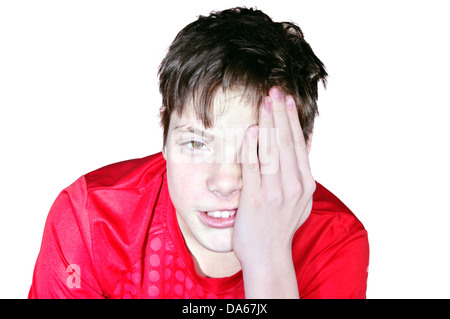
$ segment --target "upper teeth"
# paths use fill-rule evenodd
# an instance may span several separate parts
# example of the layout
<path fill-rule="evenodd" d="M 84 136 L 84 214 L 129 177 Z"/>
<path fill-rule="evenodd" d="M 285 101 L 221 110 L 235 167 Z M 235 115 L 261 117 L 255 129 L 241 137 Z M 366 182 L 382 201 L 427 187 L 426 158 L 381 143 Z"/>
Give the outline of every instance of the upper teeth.
<path fill-rule="evenodd" d="M 211 217 L 218 218 L 229 218 L 229 217 L 234 215 L 237 212 L 234 210 L 230 211 L 211 211 L 207 212 L 207 215 Z"/>

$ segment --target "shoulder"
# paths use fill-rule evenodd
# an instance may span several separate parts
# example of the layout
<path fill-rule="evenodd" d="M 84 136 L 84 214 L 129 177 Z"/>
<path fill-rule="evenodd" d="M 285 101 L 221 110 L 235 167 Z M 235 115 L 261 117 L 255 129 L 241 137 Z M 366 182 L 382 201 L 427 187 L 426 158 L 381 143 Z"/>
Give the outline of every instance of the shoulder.
<path fill-rule="evenodd" d="M 137 188 L 141 187 L 154 179 L 160 179 L 164 175 L 166 168 L 166 162 L 162 155 L 162 152 L 136 159 L 132 159 L 111 164 L 88 173 L 84 175 L 87 191 L 99 188 Z"/>
<path fill-rule="evenodd" d="M 73 200 L 69 203 L 74 215 L 78 221 L 72 225 L 84 224 L 86 229 L 83 233 L 82 240 L 72 242 L 71 247 L 80 246 L 88 246 L 91 251 L 91 258 L 96 268 L 96 272 L 100 285 L 105 292 L 110 291 L 114 285 L 114 280 L 120 277 L 124 270 L 143 257 L 142 247 L 146 244 L 149 231 L 161 227 L 161 213 L 155 218 L 155 210 L 165 210 L 167 199 L 165 180 L 166 162 L 160 152 L 146 157 L 114 163 L 95 170 L 86 174 L 66 190 L 71 198 L 78 193 L 78 200 Z M 76 190 L 84 188 L 83 193 Z"/>
<path fill-rule="evenodd" d="M 302 298 L 364 298 L 365 296 L 369 258 L 369 250 L 368 235 L 362 223 L 344 203 L 330 191 L 317 182 L 317 186 L 313 198 L 313 205 L 311 213 L 307 220 L 297 231 L 293 244 L 293 258 L 295 262 L 300 291 Z"/>
<path fill-rule="evenodd" d="M 305 265 L 313 261 L 317 263 L 325 260 L 332 256 L 336 256 L 336 252 L 351 249 L 356 254 L 360 253 L 362 258 L 366 258 L 368 251 L 368 237 L 367 232 L 364 226 L 351 210 L 337 197 L 331 192 L 319 183 L 317 183 L 316 191 L 313 196 L 313 206 L 310 215 L 303 225 L 299 228 L 294 238 L 293 246 L 296 257 Z"/>
<path fill-rule="evenodd" d="M 125 161 L 109 165 L 82 176 L 61 192 L 53 204 L 48 215 L 40 251 L 36 264 L 30 296 L 66 297 L 70 296 L 75 298 L 100 297 L 111 289 L 114 282 L 132 262 L 141 259 L 141 249 L 146 241 L 147 228 L 141 225 L 149 225 L 152 218 L 153 210 L 145 209 L 158 201 L 165 170 L 165 161 L 160 152 L 147 157 Z M 79 266 L 83 274 L 83 289 L 67 289 L 66 283 L 69 265 Z"/>
<path fill-rule="evenodd" d="M 320 219 L 327 220 L 336 227 L 340 228 L 345 232 L 349 234 L 364 229 L 363 225 L 353 212 L 335 195 L 321 184 L 316 181 L 316 190 L 313 196 L 313 205 L 310 217 L 313 220 L 318 220 Z"/>

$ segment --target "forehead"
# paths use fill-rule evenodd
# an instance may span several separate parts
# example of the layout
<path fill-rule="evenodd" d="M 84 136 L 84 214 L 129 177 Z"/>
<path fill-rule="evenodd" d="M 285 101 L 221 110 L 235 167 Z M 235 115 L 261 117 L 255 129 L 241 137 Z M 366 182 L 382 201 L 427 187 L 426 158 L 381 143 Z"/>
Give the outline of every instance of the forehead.
<path fill-rule="evenodd" d="M 232 127 L 242 127 L 246 128 L 257 123 L 257 111 L 258 109 L 254 102 L 245 95 L 243 89 L 231 89 L 224 92 L 220 88 L 215 95 L 212 107 L 213 115 L 213 126 L 209 129 L 224 129 Z M 202 121 L 198 119 L 194 111 L 193 103 L 192 99 L 186 106 L 183 111 L 183 115 L 180 117 L 177 112 L 173 112 L 171 118 L 171 127 L 189 124 L 198 128 L 205 129 Z"/>

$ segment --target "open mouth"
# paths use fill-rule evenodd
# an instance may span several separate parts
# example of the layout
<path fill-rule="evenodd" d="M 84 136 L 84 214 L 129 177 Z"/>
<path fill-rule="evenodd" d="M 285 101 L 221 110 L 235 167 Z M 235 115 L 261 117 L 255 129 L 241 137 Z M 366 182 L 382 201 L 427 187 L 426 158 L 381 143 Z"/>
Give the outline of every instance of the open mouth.
<path fill-rule="evenodd" d="M 214 228 L 226 228 L 233 227 L 235 221 L 235 217 L 238 209 L 233 209 L 231 210 L 227 210 L 205 211 L 199 211 L 199 218 L 204 225 Z"/>
<path fill-rule="evenodd" d="M 217 218 L 228 218 L 235 215 L 236 214 L 236 210 L 226 210 L 222 211 L 209 211 L 205 213 L 210 217 Z"/>

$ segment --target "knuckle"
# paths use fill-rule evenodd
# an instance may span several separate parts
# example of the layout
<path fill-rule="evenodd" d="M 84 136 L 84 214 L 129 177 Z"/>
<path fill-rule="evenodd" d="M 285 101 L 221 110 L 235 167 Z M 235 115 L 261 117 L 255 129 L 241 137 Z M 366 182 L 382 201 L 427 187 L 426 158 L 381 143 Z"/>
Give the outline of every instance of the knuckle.
<path fill-rule="evenodd" d="M 310 196 L 312 196 L 314 193 L 316 189 L 316 184 L 314 180 L 315 179 L 308 179 L 304 184 L 304 192 Z"/>
<path fill-rule="evenodd" d="M 286 112 L 285 109 L 285 107 L 280 103 L 273 103 L 273 113 L 276 115 L 280 115 Z"/>
<path fill-rule="evenodd" d="M 294 199 L 295 198 L 300 198 L 302 194 L 303 190 L 303 187 L 301 183 L 297 181 L 298 182 L 294 182 L 289 185 L 289 197 Z"/>
<path fill-rule="evenodd" d="M 289 147 L 293 146 L 294 145 L 294 141 L 293 137 L 291 133 L 286 133 L 281 137 L 281 141 L 284 146 Z"/>
<path fill-rule="evenodd" d="M 303 182 L 300 180 L 296 180 L 298 181 L 290 182 L 289 187 L 286 192 L 286 198 L 293 201 L 297 201 L 306 198 L 311 198 L 316 188 L 316 185 L 314 181 L 315 180 Z"/>
<path fill-rule="evenodd" d="M 248 170 L 253 171 L 255 171 L 259 169 L 259 164 L 257 163 L 248 163 L 246 166 Z"/>

